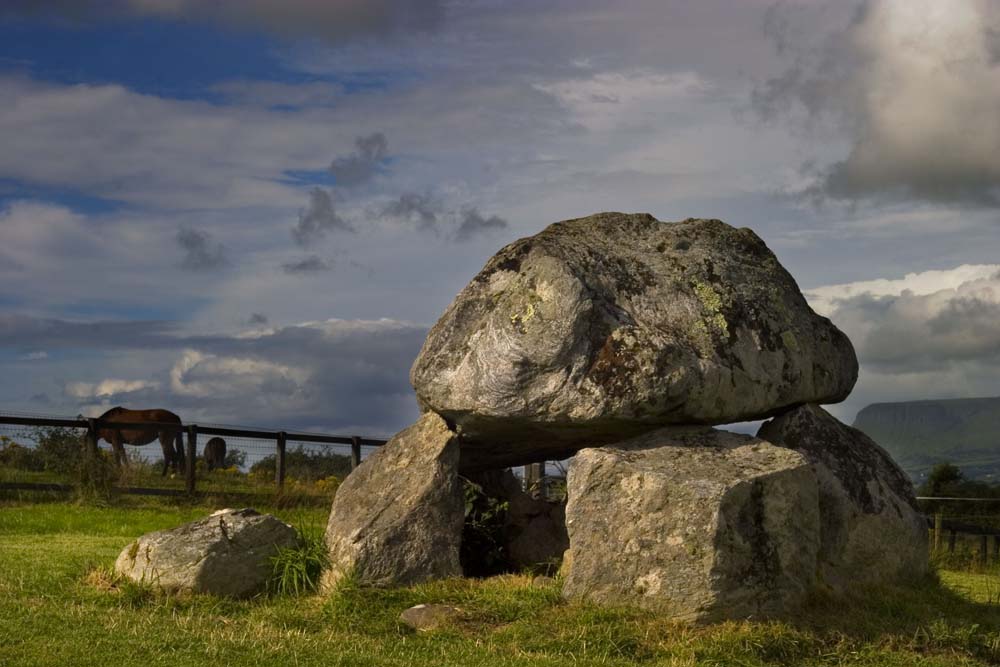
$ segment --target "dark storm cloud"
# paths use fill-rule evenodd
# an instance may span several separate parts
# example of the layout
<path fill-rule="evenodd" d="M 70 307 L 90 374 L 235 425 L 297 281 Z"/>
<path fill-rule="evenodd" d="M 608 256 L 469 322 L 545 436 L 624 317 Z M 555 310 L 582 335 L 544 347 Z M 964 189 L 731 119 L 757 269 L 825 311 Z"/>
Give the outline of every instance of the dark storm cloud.
<path fill-rule="evenodd" d="M 388 146 L 385 135 L 379 131 L 370 135 L 357 138 L 355 143 L 356 151 L 346 156 L 335 158 L 329 168 L 330 173 L 334 176 L 337 186 L 348 188 L 364 184 L 372 179 L 377 173 L 381 163 L 386 158 Z"/>
<path fill-rule="evenodd" d="M 455 234 L 455 240 L 461 242 L 467 241 L 482 234 L 504 229 L 508 227 L 508 222 L 504 219 L 498 216 L 494 215 L 487 218 L 480 214 L 476 208 L 467 208 L 462 210 L 460 217 L 461 222 Z"/>
<path fill-rule="evenodd" d="M 331 41 L 342 41 L 375 35 L 387 35 L 398 32 L 425 31 L 435 28 L 443 17 L 443 3 L 439 0 L 339 0 L 325 2 L 314 0 L 179 0 L 152 3 L 148 0 L 6 0 L 0 7 L 0 15 L 41 16 L 88 22 L 120 18 L 152 18 L 177 21 L 206 21 L 287 36 L 312 36 Z"/>
<path fill-rule="evenodd" d="M 324 189 L 316 187 L 310 191 L 308 207 L 300 212 L 298 224 L 292 229 L 292 236 L 296 243 L 302 247 L 308 247 L 321 239 L 330 231 L 336 230 L 353 231 L 352 226 L 337 213 L 333 196 Z"/>
<path fill-rule="evenodd" d="M 175 238 L 179 246 L 183 249 L 185 254 L 180 266 L 184 268 L 200 271 L 208 271 L 226 267 L 229 263 L 225 255 L 224 249 L 221 243 L 213 243 L 211 233 L 191 228 L 180 228 L 177 233 Z"/>
<path fill-rule="evenodd" d="M 423 194 L 408 192 L 400 195 L 398 199 L 392 201 L 383 208 L 380 213 L 382 217 L 389 217 L 415 223 L 417 229 L 422 231 L 434 229 L 438 222 L 438 217 L 442 212 L 442 203 L 429 193 Z"/>
<path fill-rule="evenodd" d="M 254 312 L 248 319 L 248 324 L 253 325 L 263 325 L 268 323 L 268 318 L 264 314 Z"/>
<path fill-rule="evenodd" d="M 200 414 L 221 422 L 280 426 L 285 428 L 362 429 L 361 435 L 388 435 L 412 421 L 418 413 L 407 375 L 428 331 L 425 327 L 389 320 L 365 321 L 336 320 L 275 328 L 254 336 L 175 336 L 176 326 L 162 322 L 101 322 L 81 323 L 0 315 L 0 347 L 46 344 L 48 348 L 86 350 L 103 354 L 125 349 L 160 350 L 159 359 L 167 358 L 166 367 L 147 368 L 139 379 L 116 380 L 99 364 L 81 375 L 78 367 L 69 373 L 58 409 L 74 413 L 97 398 L 118 396 L 128 392 L 128 399 L 158 405 L 166 405 L 190 415 Z"/>
<path fill-rule="evenodd" d="M 330 271 L 333 268 L 331 264 L 316 255 L 311 255 L 299 260 L 282 264 L 283 271 L 288 274 L 303 274 Z"/>
<path fill-rule="evenodd" d="M 836 31 L 823 35 L 802 26 L 821 15 L 815 7 L 778 4 L 766 13 L 765 30 L 779 52 L 792 60 L 791 66 L 756 89 L 752 104 L 762 118 L 772 120 L 801 111 L 812 127 L 828 122 L 851 141 L 847 157 L 828 164 L 805 194 L 820 199 L 916 199 L 993 207 L 1000 204 L 1000 88 L 1000 65 L 996 57 L 995 36 L 1000 26 L 1000 14 L 983 3 L 958 3 L 954 6 L 931 2 L 904 3 L 873 0 L 839 6 L 840 13 L 852 10 Z"/>
<path fill-rule="evenodd" d="M 0 314 L 0 346 L 18 348 L 75 348 L 79 349 L 98 348 L 102 349 L 164 347 L 174 345 L 176 340 L 171 336 L 176 325 L 170 322 L 158 321 L 110 321 L 76 322 L 59 319 L 44 319 L 25 316 Z"/>

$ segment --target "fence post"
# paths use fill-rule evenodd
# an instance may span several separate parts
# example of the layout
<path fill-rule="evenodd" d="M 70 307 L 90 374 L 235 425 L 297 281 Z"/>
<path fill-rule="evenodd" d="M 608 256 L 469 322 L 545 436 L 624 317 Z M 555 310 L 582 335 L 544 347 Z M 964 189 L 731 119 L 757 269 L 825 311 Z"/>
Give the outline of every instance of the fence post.
<path fill-rule="evenodd" d="M 1000 560 L 1000 535 L 993 535 L 993 559 L 996 563 L 996 561 Z"/>
<path fill-rule="evenodd" d="M 956 533 L 955 529 L 950 529 L 949 532 L 948 550 L 952 555 L 955 551 L 956 543 Z"/>
<path fill-rule="evenodd" d="M 186 490 L 188 494 L 194 494 L 195 490 L 195 474 L 197 431 L 197 426 L 192 424 L 187 427 L 187 436 L 185 476 L 186 480 Z"/>
<path fill-rule="evenodd" d="M 980 549 L 979 558 L 981 565 L 986 565 L 988 561 L 988 537 L 985 533 L 980 536 Z"/>
<path fill-rule="evenodd" d="M 541 462 L 529 464 L 523 467 L 525 490 L 531 497 L 537 499 L 546 497 L 544 485 L 545 469 L 545 461 Z"/>
<path fill-rule="evenodd" d="M 277 434 L 276 447 L 276 482 L 278 491 L 281 492 L 283 489 L 286 471 L 286 441 L 287 437 L 286 433 L 282 431 Z"/>
<path fill-rule="evenodd" d="M 88 455 L 96 459 L 98 455 L 98 432 L 96 424 L 97 420 L 94 418 L 87 418 L 88 425 L 86 437 L 85 439 Z"/>
<path fill-rule="evenodd" d="M 936 512 L 934 516 L 933 553 L 937 554 L 940 550 L 941 534 L 942 530 L 943 516 L 941 512 Z"/>
<path fill-rule="evenodd" d="M 351 447 L 351 469 L 352 471 L 360 465 L 361 461 L 361 448 L 360 437 L 356 436 L 351 437 L 352 442 Z"/>

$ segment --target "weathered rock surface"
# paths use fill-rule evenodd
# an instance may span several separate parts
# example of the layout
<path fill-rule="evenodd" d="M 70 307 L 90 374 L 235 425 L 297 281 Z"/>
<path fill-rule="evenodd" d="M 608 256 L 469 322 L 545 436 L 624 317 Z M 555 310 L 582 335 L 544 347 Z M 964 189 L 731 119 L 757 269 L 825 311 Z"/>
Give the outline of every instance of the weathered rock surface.
<path fill-rule="evenodd" d="M 509 565 L 517 570 L 544 565 L 557 566 L 569 544 L 565 518 L 565 503 L 533 498 L 522 489 L 521 481 L 508 469 L 469 475 L 470 481 L 480 485 L 486 495 L 507 502 L 507 510 L 504 517 L 503 534 L 503 547 Z"/>
<path fill-rule="evenodd" d="M 793 611 L 813 585 L 820 540 L 816 476 L 802 454 L 754 438 L 705 428 L 669 427 L 620 444 L 581 450 L 569 467 L 567 521 L 570 545 L 563 595 L 610 605 L 632 605 L 659 611 L 678 619 L 698 622 L 734 618 L 783 616 Z"/>
<path fill-rule="evenodd" d="M 360 584 L 382 586 L 411 584 L 428 580 L 462 575 L 459 554 L 464 514 L 464 504 L 458 474 L 459 450 L 458 439 L 439 416 L 427 412 L 414 424 L 396 435 L 366 460 L 343 481 L 334 499 L 325 536 L 331 564 L 320 583 L 324 589 L 332 588 L 344 575 L 352 574 Z"/>
<path fill-rule="evenodd" d="M 497 253 L 457 297 L 430 332 L 410 375 L 421 405 L 444 416 L 463 436 L 462 470 L 484 470 L 568 455 L 582 446 L 618 441 L 667 424 L 714 424 L 762 418 L 803 402 L 828 403 L 845 399 L 857 379 L 857 360 L 849 340 L 826 319 L 812 312 L 795 283 L 760 238 L 748 229 L 737 229 L 717 220 L 659 221 L 647 214 L 604 213 L 551 225 L 537 235 L 514 242 Z"/>
<path fill-rule="evenodd" d="M 151 583 L 166 591 L 204 593 L 221 596 L 246 597 L 263 591 L 273 571 L 271 559 L 281 547 L 293 547 L 299 542 L 295 529 L 271 515 L 259 513 L 251 509 L 227 509 L 174 529 L 153 532 L 142 536 L 123 550 L 115 563 L 115 571 L 135 581 Z"/>
<path fill-rule="evenodd" d="M 921 577 L 928 569 L 927 526 L 917 509 L 911 482 L 885 451 L 863 433 L 840 422 L 816 405 L 804 405 L 772 419 L 761 427 L 758 437 L 799 452 L 811 463 L 818 478 L 821 546 L 819 557 L 819 575 L 823 582 L 840 591 L 854 583 L 874 583 Z"/>
<path fill-rule="evenodd" d="M 416 631 L 430 631 L 438 628 L 461 617 L 462 613 L 458 608 L 447 605 L 437 604 L 420 604 L 404 610 L 399 617 L 400 622 Z"/>

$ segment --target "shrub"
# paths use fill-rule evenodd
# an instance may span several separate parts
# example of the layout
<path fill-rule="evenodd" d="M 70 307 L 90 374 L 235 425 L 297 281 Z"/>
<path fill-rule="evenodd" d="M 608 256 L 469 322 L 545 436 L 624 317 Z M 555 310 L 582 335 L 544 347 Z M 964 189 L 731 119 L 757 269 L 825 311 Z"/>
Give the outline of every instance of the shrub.
<path fill-rule="evenodd" d="M 0 465 L 27 471 L 39 472 L 45 469 L 44 462 L 36 449 L 21 445 L 6 436 L 0 436 Z"/>
<path fill-rule="evenodd" d="M 290 478 L 311 482 L 333 476 L 343 479 L 351 470 L 350 457 L 344 455 L 327 452 L 305 450 L 300 446 L 286 452 L 285 460 L 286 464 L 286 480 Z M 276 455 L 269 455 L 254 463 L 250 468 L 250 473 L 255 476 L 273 480 L 276 473 Z"/>
<path fill-rule="evenodd" d="M 37 444 L 36 449 L 41 460 L 44 470 L 61 474 L 73 474 L 79 470 L 83 457 L 83 449 L 85 436 L 81 430 L 57 427 L 40 427 L 33 430 L 33 438 Z"/>
<path fill-rule="evenodd" d="M 222 468 L 232 468 L 234 467 L 241 470 L 245 467 L 246 461 L 246 452 L 244 451 L 228 447 Z"/>

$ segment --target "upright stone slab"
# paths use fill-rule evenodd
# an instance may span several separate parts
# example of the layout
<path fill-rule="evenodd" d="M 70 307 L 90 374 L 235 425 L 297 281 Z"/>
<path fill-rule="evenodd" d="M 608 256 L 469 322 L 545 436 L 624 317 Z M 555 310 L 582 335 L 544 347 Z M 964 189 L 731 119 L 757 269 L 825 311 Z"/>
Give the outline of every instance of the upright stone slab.
<path fill-rule="evenodd" d="M 464 515 L 464 504 L 458 476 L 459 446 L 457 437 L 439 416 L 427 413 L 411 426 L 397 434 L 353 471 L 338 488 L 332 507 L 326 533 L 331 565 L 322 580 L 322 588 L 329 590 L 350 573 L 360 584 L 380 586 L 406 585 L 434 579 L 462 575 L 459 552 Z"/>
<path fill-rule="evenodd" d="M 115 571 L 135 581 L 148 583 L 170 592 L 191 592 L 233 597 L 246 597 L 262 592 L 273 572 L 271 559 L 281 548 L 294 547 L 298 542 L 298 536 L 294 528 L 271 515 L 259 513 L 252 509 L 225 509 L 199 520 L 171 529 L 145 534 L 125 548 L 116 560 Z"/>
<path fill-rule="evenodd" d="M 819 557 L 819 573 L 823 582 L 840 591 L 854 583 L 880 583 L 919 578 L 928 570 L 927 523 L 917 509 L 911 482 L 885 451 L 863 433 L 840 422 L 817 405 L 805 405 L 790 411 L 764 424 L 759 431 L 758 437 L 799 452 L 813 465 L 819 484 L 821 550 Z"/>
<path fill-rule="evenodd" d="M 789 615 L 797 607 L 814 584 L 819 541 L 818 495 L 816 477 L 802 454 L 757 439 L 712 429 L 669 427 L 623 443 L 580 451 L 571 463 L 568 480 L 567 523 L 570 545 L 563 595 L 614 606 L 629 605 L 655 610 L 680 620 L 696 622 Z"/>
<path fill-rule="evenodd" d="M 802 402 L 834 403 L 847 397 L 857 378 L 857 360 L 849 340 L 829 320 L 812 312 L 794 281 L 759 237 L 748 229 L 737 229 L 717 220 L 659 221 L 647 214 L 604 213 L 558 223 L 502 249 L 462 291 L 431 330 L 410 374 L 421 405 L 444 416 L 463 436 L 463 471 L 484 470 L 567 456 L 581 447 L 622 440 L 668 424 L 714 424 L 763 418 Z"/>

